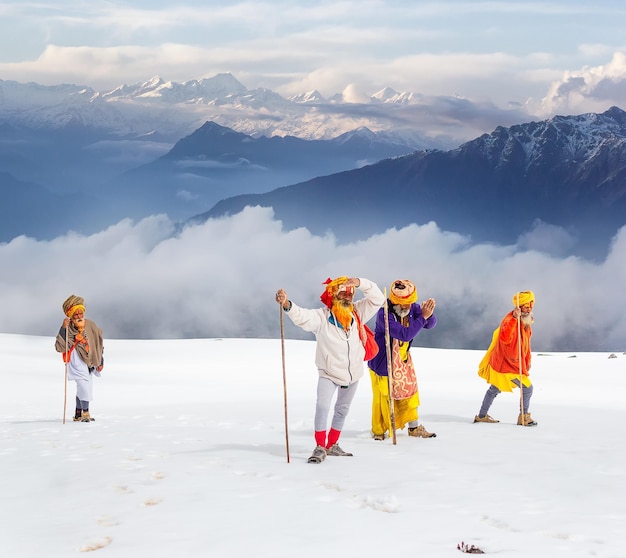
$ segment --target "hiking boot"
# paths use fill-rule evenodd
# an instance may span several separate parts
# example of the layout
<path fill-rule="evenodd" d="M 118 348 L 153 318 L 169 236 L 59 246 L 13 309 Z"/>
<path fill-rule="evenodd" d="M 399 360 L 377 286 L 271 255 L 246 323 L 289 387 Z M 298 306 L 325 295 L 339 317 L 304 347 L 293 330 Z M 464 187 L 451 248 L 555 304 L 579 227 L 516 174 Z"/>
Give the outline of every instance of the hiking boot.
<path fill-rule="evenodd" d="M 538 423 L 532 419 L 530 413 L 524 413 L 522 416 L 521 412 L 518 416 L 517 425 L 528 426 L 537 426 Z"/>
<path fill-rule="evenodd" d="M 500 421 L 493 418 L 489 415 L 488 414 L 481 418 L 479 415 L 476 415 L 473 422 L 476 423 L 480 422 L 485 423 L 499 423 Z"/>
<path fill-rule="evenodd" d="M 82 413 L 81 417 L 79 420 L 82 422 L 88 422 L 95 421 L 95 419 L 91 417 L 89 411 L 87 411 L 83 410 Z"/>
<path fill-rule="evenodd" d="M 326 450 L 327 455 L 332 456 L 353 456 L 353 454 L 348 452 L 346 452 L 336 443 Z"/>
<path fill-rule="evenodd" d="M 322 446 L 317 445 L 312 454 L 308 459 L 308 463 L 321 463 L 325 459 L 327 454 L 326 449 Z"/>
<path fill-rule="evenodd" d="M 373 439 L 376 440 L 381 441 L 385 439 L 385 434 L 373 434 Z"/>
<path fill-rule="evenodd" d="M 428 432 L 421 424 L 416 427 L 408 427 L 408 435 L 412 437 L 429 438 L 436 437 L 436 434 Z"/>

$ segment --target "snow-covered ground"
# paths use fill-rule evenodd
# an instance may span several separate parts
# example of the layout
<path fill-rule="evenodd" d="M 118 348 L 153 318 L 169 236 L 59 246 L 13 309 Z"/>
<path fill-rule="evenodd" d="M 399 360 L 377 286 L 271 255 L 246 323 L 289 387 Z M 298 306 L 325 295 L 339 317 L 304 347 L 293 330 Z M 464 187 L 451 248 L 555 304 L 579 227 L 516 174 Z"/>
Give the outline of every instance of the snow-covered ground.
<path fill-rule="evenodd" d="M 312 431 L 316 378 L 313 341 L 285 341 L 290 459 L 287 463 L 281 340 L 225 339 L 169 340 L 105 340 L 106 367 L 96 382 L 91 424 L 72 422 L 75 384 L 68 384 L 67 424 L 63 424 L 64 366 L 51 338 L 0 333 L 0 495 L 0 556 L 10 558 L 65 558 L 93 550 L 101 557 L 219 557 L 418 556 L 430 558 L 462 556 L 456 546 L 463 541 L 497 557 L 621 557 L 625 556 L 626 474 L 622 428 L 625 423 L 626 355 L 622 353 L 535 353 L 532 377 L 536 388 L 530 411 L 539 424 L 535 429 L 516 426 L 518 393 L 499 395 L 490 412 L 500 424 L 472 424 L 487 385 L 475 373 L 483 351 L 413 348 L 422 402 L 419 419 L 437 438 L 415 440 L 399 430 L 396 443 L 373 441 L 369 432 L 371 390 L 367 376 L 362 380 L 340 443 L 355 457 L 329 457 L 320 466 L 305 463 L 314 446 Z"/>

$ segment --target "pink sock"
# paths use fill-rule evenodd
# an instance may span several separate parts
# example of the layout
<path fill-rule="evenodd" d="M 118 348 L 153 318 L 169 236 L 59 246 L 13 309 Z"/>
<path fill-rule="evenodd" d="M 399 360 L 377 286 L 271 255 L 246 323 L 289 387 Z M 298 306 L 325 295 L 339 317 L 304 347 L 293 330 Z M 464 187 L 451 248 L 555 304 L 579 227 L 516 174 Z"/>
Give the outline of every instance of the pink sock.
<path fill-rule="evenodd" d="M 329 448 L 333 445 L 337 443 L 341 433 L 341 431 L 331 428 L 328 434 L 328 439 L 327 446 L 325 447 Z"/>

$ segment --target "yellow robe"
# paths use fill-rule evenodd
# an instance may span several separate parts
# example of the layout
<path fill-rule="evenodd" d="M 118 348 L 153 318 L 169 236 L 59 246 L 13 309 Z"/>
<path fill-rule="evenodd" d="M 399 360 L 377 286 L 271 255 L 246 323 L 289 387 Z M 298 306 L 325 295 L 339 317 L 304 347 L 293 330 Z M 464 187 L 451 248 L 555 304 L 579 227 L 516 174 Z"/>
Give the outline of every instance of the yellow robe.
<path fill-rule="evenodd" d="M 391 431 L 391 422 L 389 400 L 389 381 L 387 376 L 380 376 L 370 369 L 370 374 L 372 385 L 373 398 L 372 407 L 372 432 L 376 435 L 381 435 Z M 403 429 L 409 422 L 418 420 L 418 407 L 420 403 L 419 392 L 407 399 L 401 400 L 394 400 L 394 416 L 396 429 Z M 405 342 L 399 342 L 400 355 L 403 360 L 406 360 L 409 344 Z"/>
<path fill-rule="evenodd" d="M 519 382 L 520 374 L 508 373 L 500 372 L 494 369 L 490 364 L 490 359 L 499 340 L 500 330 L 499 327 L 494 330 L 491 343 L 485 355 L 479 365 L 478 375 L 484 379 L 490 384 L 505 392 L 512 392 L 512 389 L 518 387 L 513 381 Z M 530 378 L 526 375 L 522 375 L 522 384 L 529 388 L 531 384 Z"/>

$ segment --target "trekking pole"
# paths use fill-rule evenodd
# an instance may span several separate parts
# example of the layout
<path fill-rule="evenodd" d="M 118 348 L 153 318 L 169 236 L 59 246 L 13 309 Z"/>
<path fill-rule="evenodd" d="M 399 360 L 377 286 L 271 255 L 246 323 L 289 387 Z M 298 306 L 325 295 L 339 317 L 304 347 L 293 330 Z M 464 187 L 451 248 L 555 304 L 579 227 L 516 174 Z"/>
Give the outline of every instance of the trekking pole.
<path fill-rule="evenodd" d="M 283 388 L 284 402 L 284 416 L 285 428 L 286 450 L 287 463 L 290 463 L 289 441 L 288 436 L 288 422 L 287 399 L 286 374 L 285 363 L 285 351 L 284 328 L 283 306 L 279 303 L 280 319 L 281 349 L 282 357 Z"/>
<path fill-rule="evenodd" d="M 386 353 L 387 359 L 388 383 L 388 398 L 390 414 L 390 425 L 392 436 L 393 445 L 396 445 L 395 411 L 394 406 L 394 401 L 392 393 L 392 386 L 393 382 L 392 375 L 392 367 L 391 348 L 389 328 L 388 305 L 387 300 L 386 287 L 384 290 L 384 296 L 385 300 L 384 305 L 385 338 Z"/>
<path fill-rule="evenodd" d="M 517 315 L 517 326 L 518 348 L 519 377 L 520 386 L 520 402 L 521 424 L 523 426 L 525 426 L 524 404 L 523 401 L 523 388 L 522 377 L 523 379 L 522 369 L 521 334 L 521 315 Z M 516 296 L 517 296 L 517 307 L 519 310 L 519 291 Z"/>
<path fill-rule="evenodd" d="M 66 424 L 66 416 L 67 394 L 68 370 L 68 364 L 69 363 L 65 362 L 64 385 L 64 400 L 63 415 L 62 424 Z M 65 349 L 64 361 L 68 358 L 66 356 L 68 351 L 68 327 L 66 327 L 65 338 Z"/>

